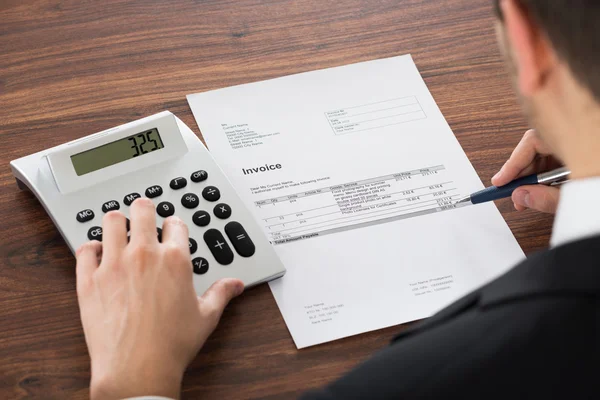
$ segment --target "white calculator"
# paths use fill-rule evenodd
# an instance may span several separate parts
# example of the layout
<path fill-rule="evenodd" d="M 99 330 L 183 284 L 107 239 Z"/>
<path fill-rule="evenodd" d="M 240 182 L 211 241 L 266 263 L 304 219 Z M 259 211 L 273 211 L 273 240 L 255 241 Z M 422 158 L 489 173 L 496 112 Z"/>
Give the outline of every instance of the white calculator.
<path fill-rule="evenodd" d="M 189 227 L 189 245 L 195 290 L 200 295 L 218 279 L 228 277 L 240 278 L 248 287 L 280 277 L 285 273 L 285 269 L 265 235 L 206 148 L 189 127 L 171 113 L 166 111 L 12 161 L 11 168 L 20 188 L 31 190 L 46 210 L 73 253 L 80 245 L 89 240 L 102 240 L 102 216 L 112 210 L 119 210 L 128 217 L 130 204 L 141 195 L 152 199 L 156 207 L 157 235 L 160 241 L 163 218 L 177 214 Z"/>

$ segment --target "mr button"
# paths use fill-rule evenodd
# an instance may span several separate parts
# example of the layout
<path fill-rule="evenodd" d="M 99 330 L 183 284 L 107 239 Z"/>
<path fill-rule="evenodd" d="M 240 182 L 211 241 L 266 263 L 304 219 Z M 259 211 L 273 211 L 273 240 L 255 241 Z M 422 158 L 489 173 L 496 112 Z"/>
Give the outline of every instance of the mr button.
<path fill-rule="evenodd" d="M 107 202 L 102 205 L 102 210 L 104 213 L 108 213 L 109 211 L 118 210 L 120 209 L 120 205 L 117 201 L 113 200 Z"/>

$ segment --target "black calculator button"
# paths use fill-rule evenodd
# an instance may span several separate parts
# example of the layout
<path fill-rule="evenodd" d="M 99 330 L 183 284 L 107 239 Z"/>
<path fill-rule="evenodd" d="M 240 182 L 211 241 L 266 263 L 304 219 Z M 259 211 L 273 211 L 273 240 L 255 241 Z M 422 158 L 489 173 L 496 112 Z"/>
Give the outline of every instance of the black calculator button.
<path fill-rule="evenodd" d="M 112 200 L 107 202 L 102 205 L 102 210 L 105 214 L 106 213 L 110 211 L 118 210 L 120 209 L 120 205 L 116 200 Z"/>
<path fill-rule="evenodd" d="M 128 233 L 130 230 L 130 219 L 128 218 L 126 218 L 126 229 Z"/>
<path fill-rule="evenodd" d="M 169 202 L 162 202 L 158 204 L 156 208 L 157 212 L 160 216 L 165 218 L 174 215 L 175 210 L 173 204 Z"/>
<path fill-rule="evenodd" d="M 206 180 L 208 176 L 208 173 L 202 169 L 191 174 L 190 179 L 194 182 L 198 183 Z"/>
<path fill-rule="evenodd" d="M 174 178 L 170 183 L 170 188 L 174 190 L 182 189 L 183 188 L 187 186 L 187 180 L 183 177 L 177 177 L 179 178 Z"/>
<path fill-rule="evenodd" d="M 203 198 L 208 201 L 212 202 L 217 201 L 220 199 L 220 193 L 219 189 L 213 186 L 207 186 L 207 187 L 203 189 L 202 194 Z"/>
<path fill-rule="evenodd" d="M 94 212 L 90 209 L 85 209 L 87 210 L 83 210 L 77 213 L 77 221 L 81 222 L 81 223 L 89 221 L 93 219 L 95 215 L 94 216 Z"/>
<path fill-rule="evenodd" d="M 210 222 L 211 218 L 209 213 L 205 211 L 198 211 L 196 212 L 195 212 L 192 218 L 195 225 L 202 227 L 203 227 L 207 226 Z"/>
<path fill-rule="evenodd" d="M 209 265 L 207 260 L 201 257 L 197 257 L 192 260 L 193 270 L 195 274 L 201 275 L 205 274 L 208 270 L 209 269 Z"/>
<path fill-rule="evenodd" d="M 232 260 L 233 262 L 234 255 L 222 234 L 218 230 L 214 229 L 211 229 L 206 231 L 203 237 L 205 242 L 209 248 L 216 261 L 220 264 L 225 265 L 231 264 Z"/>
<path fill-rule="evenodd" d="M 255 254 L 255 246 L 245 230 L 241 224 L 237 222 L 229 222 L 225 227 L 225 231 L 227 235 L 232 243 L 236 251 L 240 256 L 245 257 L 249 257 Z"/>
<path fill-rule="evenodd" d="M 162 195 L 163 194 L 163 190 L 161 186 L 156 185 L 148 187 L 145 192 L 146 197 L 150 198 L 154 198 Z"/>
<path fill-rule="evenodd" d="M 199 204 L 199 199 L 197 195 L 193 193 L 187 193 L 182 196 L 181 202 L 184 207 L 190 209 L 196 208 Z"/>
<path fill-rule="evenodd" d="M 226 219 L 230 217 L 232 212 L 231 207 L 226 204 L 222 203 L 221 203 L 216 206 L 215 207 L 213 211 L 216 217 L 220 218 L 221 219 Z"/>
<path fill-rule="evenodd" d="M 157 227 L 157 238 L 159 242 L 162 242 L 162 229 Z"/>
<path fill-rule="evenodd" d="M 140 198 L 142 196 L 138 193 L 134 193 L 136 192 L 129 194 L 124 197 L 123 201 L 126 206 L 130 206 L 133 202 L 135 200 L 138 198 Z"/>
<path fill-rule="evenodd" d="M 94 226 L 88 230 L 88 234 L 87 235 L 89 240 L 93 240 L 102 241 L 102 237 L 103 233 L 102 227 Z"/>
<path fill-rule="evenodd" d="M 193 238 L 189 238 L 189 246 L 190 254 L 194 254 L 197 250 L 198 249 L 198 245 L 196 241 Z"/>

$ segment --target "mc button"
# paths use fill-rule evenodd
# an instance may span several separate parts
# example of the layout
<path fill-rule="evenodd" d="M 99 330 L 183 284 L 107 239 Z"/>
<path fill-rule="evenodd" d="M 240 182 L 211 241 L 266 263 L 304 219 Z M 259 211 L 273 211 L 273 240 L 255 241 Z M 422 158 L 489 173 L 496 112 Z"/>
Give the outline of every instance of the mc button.
<path fill-rule="evenodd" d="M 94 217 L 94 212 L 90 209 L 85 209 L 87 210 L 83 210 L 78 213 L 77 214 L 77 221 L 81 222 L 81 223 L 89 221 L 93 219 Z"/>

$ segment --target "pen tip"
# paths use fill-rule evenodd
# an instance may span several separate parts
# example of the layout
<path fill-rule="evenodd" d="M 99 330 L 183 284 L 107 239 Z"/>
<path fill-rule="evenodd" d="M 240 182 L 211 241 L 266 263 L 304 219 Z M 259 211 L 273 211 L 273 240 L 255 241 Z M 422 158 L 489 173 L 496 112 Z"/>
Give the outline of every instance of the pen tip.
<path fill-rule="evenodd" d="M 461 198 L 454 203 L 456 205 L 470 203 L 471 201 L 471 196 L 464 196 L 466 197 Z"/>

